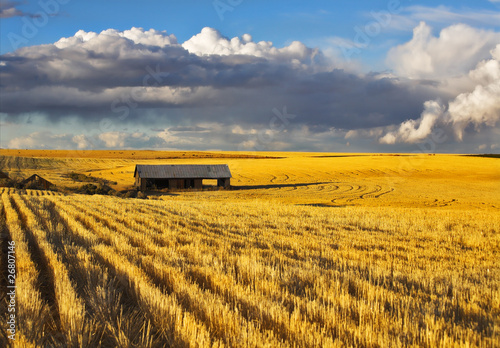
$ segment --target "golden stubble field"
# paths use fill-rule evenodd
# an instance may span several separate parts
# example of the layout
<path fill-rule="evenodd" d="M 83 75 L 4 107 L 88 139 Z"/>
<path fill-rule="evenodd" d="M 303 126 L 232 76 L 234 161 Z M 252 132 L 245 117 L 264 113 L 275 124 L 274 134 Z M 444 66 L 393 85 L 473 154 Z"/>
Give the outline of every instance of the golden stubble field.
<path fill-rule="evenodd" d="M 0 169 L 12 177 L 25 177 L 37 173 L 59 186 L 76 184 L 63 175 L 72 171 L 116 182 L 116 190 L 132 186 L 134 164 L 165 163 L 227 163 L 233 174 L 233 190 L 150 193 L 146 200 L 0 188 L 0 225 L 2 229 L 1 288 L 7 287 L 7 246 L 14 240 L 16 247 L 16 346 L 116 346 L 135 347 L 194 346 L 345 347 L 469 346 L 490 347 L 500 346 L 500 159 L 449 155 L 383 155 L 304 153 L 216 153 L 115 151 L 91 152 L 35 151 L 1 150 Z M 2 340 L 7 345 L 8 326 L 2 318 Z M 3 289 L 0 312 L 6 314 L 7 296 Z"/>

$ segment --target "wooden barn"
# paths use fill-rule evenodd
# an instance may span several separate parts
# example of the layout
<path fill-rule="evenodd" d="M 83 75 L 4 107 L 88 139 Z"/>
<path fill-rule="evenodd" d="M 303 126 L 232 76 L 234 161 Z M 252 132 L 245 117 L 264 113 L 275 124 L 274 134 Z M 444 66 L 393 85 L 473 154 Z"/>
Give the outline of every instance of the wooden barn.
<path fill-rule="evenodd" d="M 231 173 L 227 165 L 136 165 L 134 174 L 135 180 L 135 185 L 139 190 L 143 191 L 154 186 L 159 189 L 163 188 L 176 189 L 185 189 L 189 188 L 198 189 L 202 189 L 204 179 L 217 179 L 217 187 L 230 188 L 230 183 Z"/>
<path fill-rule="evenodd" d="M 36 174 L 35 174 L 22 181 L 21 184 L 22 186 L 33 184 L 42 189 L 47 190 L 54 185 L 50 182 L 40 176 Z"/>

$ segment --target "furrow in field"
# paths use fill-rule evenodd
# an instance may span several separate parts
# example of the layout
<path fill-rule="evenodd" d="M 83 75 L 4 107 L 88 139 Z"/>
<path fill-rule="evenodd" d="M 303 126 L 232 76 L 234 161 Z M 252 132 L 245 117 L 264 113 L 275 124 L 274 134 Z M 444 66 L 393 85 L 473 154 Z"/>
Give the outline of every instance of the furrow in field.
<path fill-rule="evenodd" d="M 327 309 L 323 308 L 316 312 L 314 317 L 310 316 L 310 311 L 302 309 L 314 307 L 314 302 L 304 300 L 292 294 L 283 291 L 281 287 L 254 279 L 254 286 L 245 285 L 236 279 L 240 277 L 238 269 L 244 270 L 244 267 L 238 268 L 236 263 L 235 272 L 229 277 L 226 272 L 217 271 L 208 265 L 188 267 L 185 271 L 201 286 L 220 296 L 232 309 L 241 313 L 249 321 L 258 320 L 263 329 L 274 331 L 278 337 L 299 346 L 323 346 L 329 342 L 329 336 L 338 329 L 329 324 L 329 319 L 335 314 Z M 262 286 L 267 287 L 273 286 L 278 290 L 274 293 L 262 294 L 257 289 Z M 315 339 L 311 341 L 301 336 L 300 332 L 307 332 Z M 320 307 L 316 304 L 316 310 Z"/>
<path fill-rule="evenodd" d="M 43 228 L 51 231 L 50 239 L 60 255 L 64 264 L 68 266 L 69 275 L 76 285 L 76 290 L 78 294 L 85 302 L 88 321 L 91 325 L 90 329 L 95 340 L 102 346 L 130 346 L 151 347 L 162 346 L 168 342 L 161 339 L 158 328 L 151 327 L 148 323 L 147 316 L 133 299 L 133 295 L 128 288 L 122 286 L 116 278 L 115 274 L 96 262 L 95 258 L 87 251 L 92 246 L 88 244 L 82 246 L 78 245 L 82 240 L 72 229 L 59 213 L 56 205 L 51 201 L 44 199 L 24 201 L 33 210 L 37 211 L 38 215 L 47 215 L 41 222 Z M 136 322 L 144 323 L 138 326 Z"/>
<path fill-rule="evenodd" d="M 160 245 L 171 245 L 172 240 L 176 240 L 182 242 L 182 239 L 191 238 L 187 235 L 182 236 L 178 234 L 170 239 L 169 231 L 173 231 L 186 226 L 190 226 L 193 233 L 198 233 L 207 238 L 207 242 L 217 243 L 224 235 L 228 242 L 240 242 L 244 236 L 242 233 L 237 233 L 233 230 L 228 232 L 222 229 L 216 223 L 209 226 L 202 221 L 197 220 L 193 217 L 182 216 L 177 212 L 162 209 L 151 206 L 145 207 L 135 206 L 130 206 L 124 209 L 116 210 L 110 204 L 108 207 L 96 204 L 94 207 L 109 215 L 115 220 L 128 227 L 136 231 L 150 235 Z"/>
<path fill-rule="evenodd" d="M 269 293 L 269 289 L 275 285 L 267 282 L 260 277 L 245 276 L 245 278 L 251 281 L 246 281 L 241 285 L 247 287 L 253 287 L 257 291 L 263 289 L 265 296 L 260 297 L 257 303 L 263 303 L 267 297 L 272 298 L 279 298 L 278 301 L 282 301 L 281 297 L 282 295 L 282 287 L 275 288 L 278 289 L 273 293 Z M 213 249 L 208 248 L 205 250 L 199 250 L 197 253 L 204 256 L 204 258 L 213 253 Z M 229 265 L 234 264 L 234 266 L 229 266 L 229 268 L 233 267 L 240 269 L 239 273 L 242 274 L 245 267 L 240 264 L 238 268 L 237 262 L 233 261 L 229 261 Z M 240 300 L 236 301 L 234 298 L 229 302 L 243 303 L 243 307 L 247 308 L 248 307 L 256 308 L 244 300 Z M 267 274 L 274 273 L 274 270 L 267 268 L 258 273 Z M 221 258 L 210 261 L 208 258 L 207 264 L 218 264 Z M 232 284 L 227 288 L 233 289 L 233 287 L 238 288 L 239 285 Z M 217 274 L 223 275 L 226 273 L 224 270 L 219 270 Z M 304 305 L 299 306 L 305 308 L 310 308 L 310 305 L 307 305 L 307 300 Z M 270 319 L 271 316 L 264 313 L 260 315 Z M 203 248 L 204 246 L 200 244 L 196 243 L 197 248 Z M 305 294 L 300 294 L 301 295 L 295 299 L 301 303 L 302 301 L 299 297 Z M 252 270 L 256 270 L 256 266 L 254 263 L 251 268 Z M 206 282 L 203 281 L 199 284 L 210 284 L 210 281 Z M 187 258 L 191 258 L 190 254 L 185 254 Z M 270 308 L 269 304 L 264 306 L 264 308 Z M 201 279 L 208 279 L 201 275 L 200 275 Z M 227 254 L 230 254 L 231 250 L 227 250 Z M 195 262 L 194 265 L 198 264 L 200 262 Z M 228 263 L 227 260 L 222 263 Z M 281 325 L 277 325 L 276 327 L 281 327 Z M 259 251 L 254 254 L 258 255 Z M 258 277 L 259 281 L 255 282 Z M 283 312 L 287 312 L 285 309 Z M 228 281 L 226 278 L 226 283 Z M 189 230 L 192 232 L 192 229 Z M 297 265 L 298 267 L 301 265 Z"/>
<path fill-rule="evenodd" d="M 304 308 L 307 306 L 300 306 Z M 204 254 L 204 252 L 201 253 Z M 209 251 L 208 250 L 208 252 L 209 252 Z M 267 272 L 267 271 L 266 270 L 266 272 Z"/>
<path fill-rule="evenodd" d="M 256 313 L 261 313 L 258 318 L 266 318 L 265 326 L 268 331 L 273 327 L 269 323 L 270 318 L 276 317 L 276 313 L 282 312 L 287 313 L 289 312 L 285 310 L 278 305 L 270 306 L 273 308 L 277 308 L 280 310 L 274 310 L 274 315 L 272 316 L 266 313 L 266 310 L 262 310 L 262 308 L 266 308 L 269 306 L 262 306 L 262 301 L 266 299 L 263 295 L 259 297 L 258 301 L 252 304 L 247 301 L 240 299 L 236 300 L 236 297 L 232 297 L 231 299 L 228 299 L 228 304 L 231 306 L 238 306 L 242 308 L 247 308 L 246 312 L 248 316 L 248 308 L 253 308 L 253 310 L 260 308 L 261 310 Z M 170 260 L 164 258 L 165 253 L 158 251 L 154 252 L 155 246 L 153 245 L 151 246 L 143 245 L 140 247 L 147 251 L 146 255 L 151 253 L 164 260 L 162 261 L 167 263 L 164 265 L 170 265 L 172 264 Z M 315 327 L 305 322 L 300 321 L 300 325 L 308 327 L 307 331 L 312 332 L 318 330 L 313 328 Z M 185 281 L 182 275 L 179 275 L 176 279 L 175 284 L 181 284 Z M 196 275 L 193 279 L 199 279 L 200 275 L 199 270 L 198 272 L 190 271 L 186 271 L 191 274 Z M 293 331 L 289 330 L 289 335 L 296 338 L 291 341 L 299 342 L 298 336 L 294 336 Z M 281 324 L 276 326 L 277 330 L 278 330 L 278 334 L 283 335 L 283 331 L 281 331 L 277 328 L 284 326 L 283 321 Z M 210 250 L 200 250 L 202 255 L 208 255 L 211 253 Z M 191 300 L 187 300 L 190 307 L 195 306 L 193 303 L 197 303 Z M 193 294 L 200 289 L 191 286 Z M 207 311 L 207 309 L 202 309 L 198 308 L 198 312 L 202 313 Z M 207 300 L 207 303 L 216 303 L 218 300 Z M 160 279 L 165 276 L 159 276 L 157 275 L 153 278 Z M 191 258 L 192 254 L 189 253 L 184 256 Z M 104 212 L 100 212 L 98 216 L 103 216 Z M 146 242 L 147 238 L 144 236 L 142 241 Z M 204 298 L 201 294 L 196 296 L 200 298 Z M 167 272 L 173 272 L 173 270 L 171 269 Z M 202 276 L 201 275 L 202 279 L 208 279 Z M 227 317 L 232 317 L 228 314 L 226 314 Z M 131 216 L 136 216 L 136 214 L 131 214 Z M 188 265 L 182 267 L 190 267 L 188 263 Z M 156 273 L 158 273 L 158 268 L 156 268 Z M 289 315 L 284 317 L 287 317 L 285 318 L 289 319 Z M 198 248 L 202 246 L 197 244 Z M 183 293 L 178 291 L 176 292 L 181 294 Z M 233 318 L 229 321 L 235 321 Z M 146 268 L 151 270 L 151 267 Z M 189 288 L 189 285 L 184 287 Z M 302 300 L 298 299 L 299 303 Z M 147 273 L 151 275 L 150 271 Z M 163 267 L 159 268 L 159 269 L 163 269 Z M 224 325 L 220 327 L 226 327 Z M 215 329 L 216 331 L 221 329 Z M 148 261 L 143 261 L 144 263 Z M 203 284 L 199 284 L 200 286 Z M 178 271 L 176 272 L 182 272 Z M 177 274 L 183 274 L 179 273 Z M 144 260 L 148 259 L 143 259 Z M 227 284 L 227 279 L 226 282 Z"/>
<path fill-rule="evenodd" d="M 39 227 L 39 219 L 26 205 L 19 195 L 13 195 L 12 203 L 16 206 L 27 229 L 28 238 L 33 241 L 34 248 L 38 249 L 44 267 L 53 283 L 52 284 L 59 315 L 61 330 L 68 346 L 77 346 L 88 345 L 93 342 L 92 332 L 88 328 L 85 317 L 85 309 L 83 301 L 77 294 L 74 288 L 73 283 L 69 277 L 67 268 L 61 260 L 60 256 L 56 253 L 49 241 L 46 232 Z"/>
<path fill-rule="evenodd" d="M 0 289 L 7 289 L 7 282 L 9 273 L 8 262 L 8 248 L 11 244 L 11 240 L 10 236 L 8 232 L 6 218 L 2 200 L 0 198 Z M 8 324 L 3 319 L 0 323 L 0 345 L 7 347 L 9 341 L 7 335 Z M 8 308 L 7 291 L 1 291 L 0 296 L 0 313 L 8 313 Z M 1 198 L 1 191 L 0 196 Z"/>
<path fill-rule="evenodd" d="M 219 222 L 221 217 L 214 214 L 213 219 L 208 219 L 211 213 L 209 211 L 199 214 L 194 214 L 191 216 L 181 216 L 173 214 L 168 222 L 163 225 L 155 225 L 159 231 L 167 231 L 179 229 L 189 229 L 189 233 L 183 234 L 183 238 L 178 232 L 174 238 L 182 242 L 183 239 L 190 238 L 192 244 L 194 236 L 203 243 L 211 246 L 223 243 L 231 245 L 245 245 L 249 246 L 254 245 L 260 249 L 259 253 L 268 249 L 268 244 L 276 243 L 272 239 L 268 240 L 266 244 L 257 239 L 255 233 L 264 226 L 255 225 L 252 220 L 248 220 L 248 224 L 243 225 L 223 223 Z M 288 250 L 283 253 L 287 258 L 294 259 L 293 250 Z M 154 216 L 152 211 L 161 212 L 161 207 L 158 211 L 149 207 L 146 211 L 147 216 Z M 136 219 L 143 214 L 134 213 L 130 212 L 131 220 Z M 164 234 L 162 238 L 168 238 Z M 281 240 L 286 237 L 280 236 Z M 150 223 L 149 227 L 154 228 Z M 136 207 L 138 210 L 143 208 Z M 123 216 L 118 219 L 124 219 Z"/>
<path fill-rule="evenodd" d="M 204 265 L 222 262 L 227 264 L 228 260 L 222 261 L 220 256 L 213 260 L 207 259 L 207 261 L 201 263 L 194 254 L 189 252 L 191 249 L 181 251 L 187 259 L 194 261 L 184 266 L 185 270 L 201 287 L 209 289 L 225 299 L 227 304 L 243 313 L 244 317 L 248 320 L 255 320 L 257 317 L 266 330 L 274 330 L 279 337 L 288 339 L 300 345 L 305 344 L 289 326 L 289 322 L 291 313 L 279 303 L 281 299 L 277 299 L 277 303 L 269 302 L 269 298 L 277 297 L 281 297 L 283 291 L 279 286 L 276 293 L 272 296 L 268 293 L 263 295 L 243 296 L 247 291 L 251 287 L 258 291 L 263 285 L 267 293 L 271 284 L 262 280 L 257 281 L 257 277 L 244 277 L 250 281 L 246 285 L 236 283 L 232 276 L 234 275 L 226 275 L 227 272 L 219 269 L 217 278 L 212 272 L 210 276 L 202 271 L 210 272 L 211 267 Z M 197 248 L 196 254 L 203 255 L 204 259 L 213 253 L 213 249 L 210 245 L 206 247 L 196 242 Z M 300 321 L 295 323 L 294 325 L 304 326 L 307 332 L 314 332 L 319 330 L 309 323 Z M 223 289 L 215 286 L 215 279 L 222 279 L 221 284 L 232 284 Z M 236 269 L 244 270 L 246 268 L 242 265 L 237 266 L 237 261 L 229 262 L 229 264 L 234 263 Z M 290 313 L 283 316 L 278 313 Z M 158 257 L 162 258 L 161 253 L 157 253 Z M 301 300 L 297 298 L 297 301 L 301 302 Z M 193 233 L 192 228 L 189 232 Z M 188 224 L 185 228 L 189 228 Z M 230 249 L 226 252 L 230 253 Z M 310 341 L 308 345 L 312 345 Z M 319 334 L 315 337 L 320 337 Z"/>
<path fill-rule="evenodd" d="M 203 248 L 195 252 L 203 257 L 207 261 L 201 262 L 194 259 L 194 263 L 189 263 L 183 267 L 185 272 L 201 287 L 206 288 L 220 296 L 222 296 L 228 305 L 232 308 L 242 313 L 247 320 L 253 320 L 258 319 L 263 327 L 267 330 L 274 330 L 278 336 L 282 338 L 287 337 L 293 342 L 298 342 L 301 340 L 290 329 L 286 329 L 289 319 L 289 315 L 281 316 L 278 313 L 289 313 L 285 309 L 281 307 L 281 304 L 270 302 L 268 297 L 261 295 L 249 297 L 245 295 L 253 285 L 255 291 L 261 288 L 254 283 L 258 283 L 254 277 L 247 285 L 235 283 L 234 274 L 227 275 L 227 271 L 221 270 L 217 271 L 217 277 L 211 271 L 211 267 L 205 264 L 211 265 L 220 263 L 229 264 L 228 268 L 232 268 L 231 263 L 234 263 L 235 270 L 239 268 L 235 263 L 228 260 L 224 261 L 220 256 L 212 260 L 206 258 L 214 252 L 209 247 L 206 249 L 201 245 L 197 243 L 197 248 Z M 224 287 L 217 287 L 215 279 L 222 279 L 220 285 L 228 285 Z M 186 258 L 191 259 L 195 256 L 190 253 L 183 252 Z M 312 333 L 316 330 L 309 326 L 307 331 Z M 239 269 L 244 270 L 241 264 Z M 210 275 L 204 272 L 211 272 Z M 230 249 L 226 251 L 230 254 Z M 281 321 L 277 321 L 279 317 Z M 270 310 L 272 314 L 268 313 Z"/>
<path fill-rule="evenodd" d="M 89 213 L 92 209 L 91 207 L 80 209 L 76 209 L 69 201 L 59 201 L 63 204 L 57 204 L 61 216 L 71 225 L 75 226 L 75 230 L 79 235 L 82 242 L 89 246 L 100 245 L 98 244 L 111 245 L 117 245 L 122 253 L 128 254 L 140 252 L 137 248 L 129 244 L 126 238 L 121 234 L 116 231 L 112 230 L 107 226 L 96 222 L 94 218 Z"/>
<path fill-rule="evenodd" d="M 179 346 L 188 346 L 190 342 L 197 342 L 198 347 L 214 347 L 221 346 L 221 341 L 213 341 L 207 328 L 195 318 L 193 314 L 184 310 L 181 304 L 179 304 L 175 297 L 164 294 L 159 288 L 151 284 L 150 280 L 146 274 L 139 267 L 132 263 L 125 257 L 116 253 L 114 248 L 102 245 L 93 246 L 93 251 L 106 265 L 114 270 L 126 285 L 130 286 L 136 297 L 152 319 L 153 323 L 158 327 L 162 328 L 164 333 L 169 341 L 170 345 Z"/>
<path fill-rule="evenodd" d="M 231 346 L 242 340 L 249 342 L 268 342 L 273 346 L 279 346 L 278 342 L 270 336 L 258 331 L 252 322 L 247 322 L 236 312 L 231 311 L 227 304 L 221 303 L 221 299 L 209 292 L 204 291 L 195 283 L 190 282 L 182 271 L 172 267 L 172 262 L 169 258 L 170 253 L 160 250 L 153 240 L 146 234 L 141 235 L 139 231 L 132 231 L 122 226 L 114 226 L 117 230 L 131 238 L 139 237 L 141 245 L 136 245 L 144 252 L 144 256 L 139 253 L 129 254 L 128 258 L 141 265 L 148 276 L 156 280 L 155 285 L 168 289 L 168 293 L 176 297 L 179 302 L 189 311 L 194 313 L 209 328 L 211 335 Z M 162 267 L 150 259 L 150 255 L 157 255 L 162 261 Z M 107 218 L 106 213 L 102 211 L 98 214 L 90 214 L 96 219 Z"/>
<path fill-rule="evenodd" d="M 129 281 L 123 278 L 123 273 L 121 273 L 100 254 L 92 253 L 91 259 L 97 264 L 99 269 L 106 268 L 108 273 L 112 275 L 113 279 L 117 278 L 120 284 L 112 287 L 123 288 L 127 307 L 132 307 L 120 312 L 113 325 L 107 328 L 119 342 L 126 342 L 128 336 L 141 343 L 139 347 L 162 346 L 176 342 L 180 342 L 161 326 L 161 320 L 153 316 L 151 308 L 143 302 L 136 290 L 130 286 Z M 113 237 L 114 232 L 97 225 L 92 225 L 92 221 L 83 213 L 79 213 L 67 206 L 66 202 L 55 200 L 60 215 L 72 229 L 73 233 L 72 239 L 82 242 L 83 250 L 93 250 L 114 245 L 116 249 L 127 254 L 135 253 L 122 237 L 118 236 Z M 116 294 L 104 283 L 103 288 L 106 297 L 102 298 L 103 292 L 96 293 L 101 297 L 97 299 L 98 303 L 91 304 L 90 308 L 97 308 L 100 312 L 117 313 L 116 306 L 108 301 Z M 146 317 L 139 328 L 134 322 L 127 321 L 123 316 L 128 312 L 132 312 L 131 320 Z M 89 256 L 78 252 L 77 258 L 88 260 Z M 108 309 L 98 306 L 99 302 L 106 302 Z M 115 251 L 107 257 L 118 256 Z M 126 329 L 127 335 L 119 333 Z M 93 289 L 86 289 L 92 293 Z M 147 323 L 152 322 L 152 327 Z"/>
<path fill-rule="evenodd" d="M 262 202 L 210 202 L 170 200 L 166 201 L 121 199 L 95 196 L 42 197 L 25 195 L 22 199 L 29 209 L 40 218 L 39 229 L 52 232 L 47 239 L 66 267 L 80 297 L 84 297 L 87 315 L 109 329 L 107 337 L 123 337 L 132 327 L 98 317 L 118 317 L 120 313 L 134 322 L 134 309 L 142 313 L 135 321 L 142 323 L 152 322 L 142 333 L 153 338 L 156 329 L 163 328 L 163 320 L 182 326 L 185 315 L 191 318 L 207 336 L 206 346 L 221 344 L 237 346 L 254 345 L 265 342 L 275 346 L 283 341 L 286 346 L 440 346 L 472 342 L 479 346 L 496 346 L 495 329 L 499 324 L 496 306 L 498 299 L 497 283 L 499 268 L 493 260 L 498 253 L 498 224 L 493 214 L 483 214 L 472 219 L 448 210 L 435 209 L 433 216 L 422 210 L 348 207 L 343 209 L 292 206 Z M 177 329 L 167 325 L 157 341 L 167 345 L 182 345 L 197 339 L 182 327 Z M 362 196 L 367 199 L 393 192 L 370 184 L 353 186 L 346 200 Z M 153 346 L 149 343 L 125 336 L 121 341 L 104 340 L 110 346 Z M 168 299 L 157 302 L 175 303 L 178 313 L 155 304 L 155 293 Z M 318 192 L 317 187 L 302 191 L 310 195 Z M 125 304 L 115 296 L 118 291 L 127 300 Z M 451 200 L 438 200 L 435 204 L 453 204 Z M 96 291 L 78 289 L 85 283 Z M 478 220 L 488 221 L 488 229 L 484 229 Z M 21 219 L 24 228 L 29 230 L 26 219 Z M 56 202 L 47 206 L 44 201 Z M 147 286 L 140 291 L 139 284 Z"/>
<path fill-rule="evenodd" d="M 125 224 L 121 221 L 117 221 L 114 217 L 109 215 L 106 209 L 96 206 L 88 206 L 83 202 L 71 200 L 73 201 L 65 201 L 64 205 L 70 208 L 74 217 L 82 223 L 87 228 L 94 231 L 95 235 L 106 241 L 108 245 L 116 244 L 121 246 L 122 251 L 128 254 L 135 252 L 153 252 L 153 250 L 135 250 L 139 247 L 143 245 L 143 237 L 148 234 L 150 230 L 143 225 L 135 224 L 136 230 L 131 229 Z M 107 236 L 114 236 L 114 238 L 110 238 Z"/>
<path fill-rule="evenodd" d="M 272 330 L 261 331 L 260 329 L 262 324 L 254 321 L 248 321 L 246 317 L 242 316 L 242 313 L 234 308 L 231 303 L 226 302 L 224 298 L 219 297 L 217 293 L 213 293 L 210 289 L 195 281 L 190 280 L 192 274 L 189 270 L 189 265 L 180 267 L 170 267 L 160 259 L 164 259 L 161 256 L 154 259 L 148 257 L 142 259 L 142 267 L 155 284 L 161 287 L 169 293 L 174 295 L 187 311 L 193 312 L 209 328 L 211 335 L 216 337 L 226 344 L 232 346 L 240 344 L 246 345 L 258 342 L 262 344 L 277 347 L 282 346 L 274 335 Z"/>
<path fill-rule="evenodd" d="M 40 344 L 47 345 L 58 344 L 58 318 L 54 318 L 48 305 L 53 302 L 47 291 L 43 292 L 40 291 L 40 273 L 36 267 L 34 261 L 31 256 L 33 252 L 29 247 L 27 238 L 23 229 L 21 220 L 19 215 L 12 203 L 8 195 L 4 193 L 2 196 L 2 214 L 5 214 L 5 219 L 8 227 L 5 231 L 8 235 L 6 239 L 15 242 L 15 254 L 16 270 L 15 279 L 8 277 L 7 280 L 15 280 L 17 312 L 16 315 L 16 327 L 17 331 L 28 345 Z"/>
<path fill-rule="evenodd" d="M 183 285 L 179 291 L 172 294 L 175 298 L 181 297 L 178 300 L 189 309 L 193 307 L 198 310 L 196 318 L 199 313 L 209 313 L 201 317 L 203 322 L 205 322 L 210 331 L 217 339 L 233 337 L 241 338 L 241 335 L 249 328 L 240 329 L 238 336 L 234 332 L 228 333 L 220 332 L 225 328 L 235 327 L 238 321 L 234 319 L 232 313 L 227 311 L 222 305 L 216 306 L 217 302 L 215 298 L 202 300 L 208 296 L 200 291 L 196 291 L 196 287 L 191 286 L 189 293 L 195 293 L 188 303 L 182 302 L 186 299 L 185 290 L 189 289 L 188 282 L 180 276 L 176 280 L 178 285 Z M 134 264 L 143 262 L 142 260 L 148 255 L 163 254 L 154 243 L 145 235 L 141 235 L 140 232 L 130 230 L 122 225 L 117 224 L 108 219 L 107 228 L 114 228 L 113 233 L 118 233 L 123 234 L 126 239 L 138 248 L 135 252 L 131 252 L 125 253 L 128 259 L 134 260 Z M 87 212 L 87 217 L 89 220 L 94 219 L 94 221 L 88 222 L 95 225 L 101 225 L 103 221 L 106 221 L 106 215 L 103 211 L 99 214 L 95 214 Z M 116 238 L 114 245 L 118 250 L 122 250 L 124 245 L 127 241 L 118 241 Z M 202 308 L 195 306 L 200 302 L 207 304 Z M 219 318 L 218 321 L 209 319 Z M 219 325 L 222 321 L 225 325 Z M 225 321 L 221 319 L 229 318 Z M 78 207 L 84 210 L 84 207 Z"/>
<path fill-rule="evenodd" d="M 68 252 L 68 260 L 78 266 L 74 267 L 74 273 L 80 273 L 80 277 L 85 277 L 86 283 L 82 290 L 85 295 L 87 311 L 94 321 L 98 323 L 104 332 L 102 346 L 137 347 L 149 348 L 166 346 L 169 342 L 161 327 L 154 326 L 148 314 L 141 306 L 140 302 L 128 284 L 124 284 L 113 270 L 108 268 L 86 249 L 79 247 L 72 247 Z"/>
<path fill-rule="evenodd" d="M 252 263 L 247 263 L 239 264 L 239 262 L 230 261 L 226 260 L 221 263 L 230 265 L 233 263 L 239 274 L 236 278 L 242 279 L 242 278 L 251 280 L 247 280 L 242 282 L 241 286 L 245 288 L 253 288 L 253 291 L 257 291 L 262 290 L 264 295 L 256 301 L 257 305 L 267 302 L 268 303 L 262 307 L 267 308 L 275 308 L 276 305 L 272 306 L 265 299 L 276 299 L 277 302 L 288 303 L 287 307 L 292 309 L 292 313 L 294 307 L 293 303 L 295 302 L 297 308 L 315 308 L 314 301 L 310 301 L 307 293 L 300 293 L 299 296 L 295 296 L 289 293 L 283 293 L 283 289 L 281 286 L 275 287 L 277 285 L 256 274 L 271 274 L 275 273 L 273 269 L 265 268 L 258 264 Z M 236 300 L 233 298 L 232 300 L 246 308 L 252 308 L 252 304 L 250 304 L 243 299 Z M 315 322 L 314 317 L 319 315 L 317 314 L 309 314 L 309 311 L 304 311 L 309 321 Z M 208 258 L 207 265 L 218 264 L 221 262 L 220 258 L 212 261 Z M 238 289 L 239 285 L 234 283 L 227 287 L 229 289 Z M 210 250 L 204 250 L 199 252 L 200 254 L 205 256 L 210 254 Z M 295 291 L 295 286 L 292 282 L 289 286 L 289 291 L 291 292 Z M 264 313 L 260 315 L 271 319 L 274 316 Z M 289 313 L 289 309 L 281 308 L 278 306 L 283 313 Z M 216 273 L 220 276 L 223 276 L 226 272 L 220 270 Z M 203 284 L 211 284 L 211 281 L 202 281 Z M 248 272 L 245 271 L 247 265 L 251 265 Z M 311 332 L 315 331 L 310 328 L 306 331 Z M 205 276 L 199 275 L 203 279 L 207 279 Z M 256 272 L 254 276 L 251 276 L 252 272 Z M 323 318 L 328 318 L 328 315 L 324 315 Z M 301 299 L 301 297 L 307 297 L 308 299 Z M 281 325 L 277 325 L 276 328 L 282 327 Z M 230 254 L 229 250 L 224 254 Z M 225 283 L 227 284 L 228 280 L 226 279 Z M 299 264 L 296 269 L 300 268 Z M 209 265 L 207 269 L 211 269 Z M 291 303 L 290 302 L 290 297 L 292 298 Z M 230 268 L 233 266 L 227 266 Z"/>

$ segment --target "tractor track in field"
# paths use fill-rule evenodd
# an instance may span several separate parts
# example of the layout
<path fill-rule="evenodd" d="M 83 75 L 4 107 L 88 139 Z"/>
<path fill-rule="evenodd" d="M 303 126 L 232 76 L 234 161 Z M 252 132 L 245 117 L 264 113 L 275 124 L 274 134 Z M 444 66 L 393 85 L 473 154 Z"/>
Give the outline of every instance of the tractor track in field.
<path fill-rule="evenodd" d="M 377 195 L 375 195 L 375 198 L 379 198 L 384 195 L 394 192 L 395 190 L 396 189 L 392 188 L 387 191 L 381 193 Z"/>
<path fill-rule="evenodd" d="M 331 192 L 336 196 L 330 201 L 335 204 L 344 203 L 349 203 L 353 202 L 357 200 L 376 199 L 381 197 L 394 191 L 394 188 L 386 189 L 384 190 L 383 186 L 379 185 L 369 186 L 370 185 L 348 184 L 340 184 L 340 189 Z M 341 189 L 343 185 L 344 189 Z"/>
<path fill-rule="evenodd" d="M 368 192 L 361 195 L 360 197 L 361 199 L 370 198 L 374 198 L 376 193 L 379 193 L 382 189 L 383 188 L 379 185 L 376 185 L 373 191 Z"/>

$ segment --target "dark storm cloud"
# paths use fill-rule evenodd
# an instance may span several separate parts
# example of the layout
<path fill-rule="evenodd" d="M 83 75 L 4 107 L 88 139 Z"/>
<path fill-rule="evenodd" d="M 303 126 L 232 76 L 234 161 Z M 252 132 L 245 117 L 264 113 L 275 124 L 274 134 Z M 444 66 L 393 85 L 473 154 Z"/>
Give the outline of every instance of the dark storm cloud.
<path fill-rule="evenodd" d="M 285 106 L 298 117 L 294 121 L 296 126 L 302 124 L 319 131 L 332 127 L 350 129 L 383 126 L 398 123 L 421 114 L 424 101 L 436 97 L 436 89 L 428 84 L 376 74 L 362 75 L 340 70 L 320 52 L 296 42 L 280 50 L 265 42 L 256 43 L 246 36 L 241 40 L 227 40 L 212 29 L 207 28 L 181 46 L 173 36 L 159 31 L 134 29 L 123 32 L 109 30 L 99 34 L 80 31 L 74 37 L 62 39 L 55 44 L 26 47 L 0 57 L 0 91 L 2 95 L 1 110 L 12 120 L 21 114 L 31 112 L 45 115 L 56 122 L 70 115 L 95 122 L 107 117 L 120 117 L 121 121 L 154 125 L 165 121 L 178 127 L 176 131 L 201 131 L 186 128 L 198 123 L 209 122 L 249 126 L 264 125 L 273 116 L 271 110 Z"/>
<path fill-rule="evenodd" d="M 169 128 L 169 131 L 182 132 L 200 132 L 207 131 L 210 129 L 203 127 L 195 126 L 192 126 L 188 127 L 173 127 Z"/>

